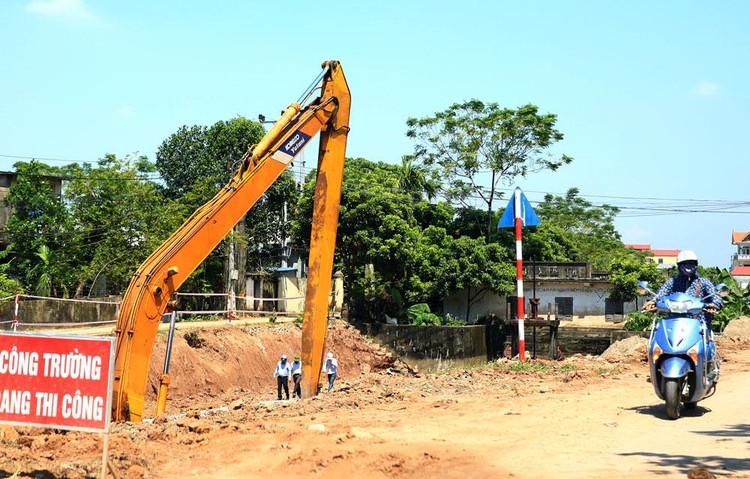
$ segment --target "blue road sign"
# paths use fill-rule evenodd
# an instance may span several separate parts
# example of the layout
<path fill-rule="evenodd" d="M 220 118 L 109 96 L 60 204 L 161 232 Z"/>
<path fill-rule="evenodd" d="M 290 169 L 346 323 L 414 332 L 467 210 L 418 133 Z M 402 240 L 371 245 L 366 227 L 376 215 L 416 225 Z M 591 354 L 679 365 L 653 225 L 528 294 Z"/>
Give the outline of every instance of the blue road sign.
<path fill-rule="evenodd" d="M 516 215 L 515 206 L 515 198 L 516 194 L 520 194 L 520 216 L 523 226 L 535 226 L 539 224 L 540 220 L 522 191 L 517 186 L 498 224 L 498 228 L 507 228 L 514 227 Z"/>

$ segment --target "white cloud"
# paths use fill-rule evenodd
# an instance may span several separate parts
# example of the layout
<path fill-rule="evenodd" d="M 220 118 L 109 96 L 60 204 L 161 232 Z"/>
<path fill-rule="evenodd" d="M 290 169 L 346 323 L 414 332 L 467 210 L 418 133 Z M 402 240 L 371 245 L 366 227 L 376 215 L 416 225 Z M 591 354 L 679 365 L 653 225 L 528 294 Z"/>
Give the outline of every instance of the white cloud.
<path fill-rule="evenodd" d="M 694 88 L 693 93 L 699 96 L 716 96 L 719 92 L 719 84 L 714 81 L 703 80 L 698 83 Z"/>
<path fill-rule="evenodd" d="M 84 0 L 33 0 L 26 5 L 27 12 L 52 18 L 88 23 L 97 23 L 97 16 L 85 5 Z"/>
<path fill-rule="evenodd" d="M 125 105 L 120 107 L 115 110 L 115 115 L 119 118 L 128 121 L 135 119 L 137 115 L 134 109 L 129 106 Z"/>

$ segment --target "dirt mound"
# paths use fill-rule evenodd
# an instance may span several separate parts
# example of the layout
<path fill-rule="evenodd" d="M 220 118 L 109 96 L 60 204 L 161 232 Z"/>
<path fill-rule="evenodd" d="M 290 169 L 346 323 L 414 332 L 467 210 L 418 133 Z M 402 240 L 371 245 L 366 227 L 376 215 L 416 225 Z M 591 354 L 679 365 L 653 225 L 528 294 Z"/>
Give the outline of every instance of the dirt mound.
<path fill-rule="evenodd" d="M 214 398 L 233 389 L 238 389 L 250 394 L 274 400 L 276 393 L 276 383 L 273 377 L 273 371 L 281 355 L 286 354 L 292 357 L 301 353 L 301 325 L 288 323 L 239 326 L 225 326 L 177 329 L 174 337 L 169 371 L 171 378 L 168 407 L 172 403 Z M 340 321 L 334 321 L 329 329 L 325 351 L 333 351 L 339 360 L 339 380 L 350 379 L 360 374 L 392 367 L 397 361 L 390 353 L 361 334 L 354 328 Z M 152 358 L 146 400 L 154 407 L 161 371 L 163 370 L 167 339 L 166 335 L 158 335 Z"/>
<path fill-rule="evenodd" d="M 737 342 L 746 342 L 750 341 L 750 318 L 743 316 L 728 323 L 722 335 L 725 338 Z"/>
<path fill-rule="evenodd" d="M 647 361 L 647 346 L 648 340 L 639 336 L 632 336 L 632 337 L 617 341 L 614 343 L 602 353 L 601 358 L 610 362 L 616 362 L 633 360 L 638 361 Z"/>

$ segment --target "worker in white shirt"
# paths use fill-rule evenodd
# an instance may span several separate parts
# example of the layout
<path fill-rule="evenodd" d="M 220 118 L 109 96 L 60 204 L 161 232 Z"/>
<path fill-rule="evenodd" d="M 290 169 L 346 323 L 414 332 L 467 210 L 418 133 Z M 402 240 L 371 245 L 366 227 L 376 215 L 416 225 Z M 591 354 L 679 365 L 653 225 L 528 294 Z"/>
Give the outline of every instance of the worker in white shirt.
<path fill-rule="evenodd" d="M 332 352 L 329 352 L 323 367 L 324 372 L 328 375 L 328 391 L 332 390 L 337 375 L 338 363 Z"/>
<path fill-rule="evenodd" d="M 287 360 L 288 358 L 286 354 L 283 354 L 274 372 L 274 375 L 277 379 L 277 400 L 282 400 L 282 387 L 284 391 L 288 401 L 290 398 L 288 383 L 289 376 L 291 375 L 291 365 Z"/>

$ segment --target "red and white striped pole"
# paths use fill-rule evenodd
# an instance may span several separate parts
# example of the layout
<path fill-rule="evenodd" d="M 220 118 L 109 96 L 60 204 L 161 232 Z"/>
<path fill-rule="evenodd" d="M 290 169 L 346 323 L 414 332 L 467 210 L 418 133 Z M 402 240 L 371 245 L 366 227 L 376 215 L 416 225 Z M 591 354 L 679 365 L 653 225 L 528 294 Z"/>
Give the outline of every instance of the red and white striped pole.
<path fill-rule="evenodd" d="M 522 252 L 522 230 L 523 222 L 521 212 L 521 190 L 516 188 L 514 195 L 514 205 L 515 215 L 514 224 L 515 228 L 516 250 L 517 286 L 517 308 L 518 330 L 518 338 L 519 360 L 525 361 L 525 344 L 524 321 L 525 314 L 524 309 L 523 269 Z"/>
<path fill-rule="evenodd" d="M 236 318 L 234 312 L 235 310 L 235 297 L 233 289 L 230 289 L 227 299 L 227 319 L 231 321 Z"/>
<path fill-rule="evenodd" d="M 12 324 L 12 328 L 14 332 L 17 331 L 18 325 L 18 319 L 20 300 L 20 293 L 17 293 L 15 299 L 15 304 L 14 319 Z"/>

